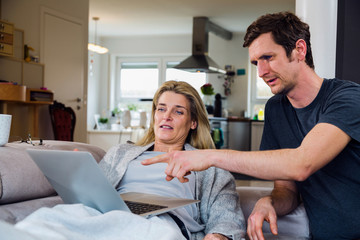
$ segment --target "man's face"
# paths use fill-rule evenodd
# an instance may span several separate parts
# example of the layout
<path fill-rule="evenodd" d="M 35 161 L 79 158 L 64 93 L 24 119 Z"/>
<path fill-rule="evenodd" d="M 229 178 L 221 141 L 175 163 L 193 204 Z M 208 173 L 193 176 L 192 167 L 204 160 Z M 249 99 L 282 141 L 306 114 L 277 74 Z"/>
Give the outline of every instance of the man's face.
<path fill-rule="evenodd" d="M 257 66 L 258 74 L 271 89 L 273 94 L 286 94 L 293 89 L 296 83 L 297 79 L 297 61 L 294 61 L 292 53 L 290 60 L 287 56 L 284 48 L 280 45 L 275 43 L 272 37 L 271 33 L 266 33 L 261 35 L 253 41 L 249 47 L 249 54 L 251 63 Z"/>

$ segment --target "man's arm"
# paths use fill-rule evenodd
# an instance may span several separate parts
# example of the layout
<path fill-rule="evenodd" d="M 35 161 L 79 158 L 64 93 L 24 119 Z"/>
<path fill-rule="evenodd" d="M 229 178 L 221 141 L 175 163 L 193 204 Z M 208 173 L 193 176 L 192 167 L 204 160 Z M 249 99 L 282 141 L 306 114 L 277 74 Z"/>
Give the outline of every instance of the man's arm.
<path fill-rule="evenodd" d="M 265 221 L 269 222 L 271 230 L 273 234 L 277 235 L 278 231 L 277 224 L 277 216 L 285 215 L 291 212 L 298 206 L 300 201 L 298 192 L 295 183 L 292 181 L 275 181 L 274 188 L 270 196 L 264 197 L 259 200 L 256 204 L 251 214 L 248 219 L 248 225 L 247 232 L 251 239 L 257 239 L 261 240 L 264 239 L 262 230 L 263 222 Z"/>
<path fill-rule="evenodd" d="M 184 176 L 191 171 L 201 171 L 213 166 L 263 179 L 274 180 L 293 180 L 302 181 L 334 159 L 345 147 L 351 139 L 347 134 L 337 127 L 333 125 L 325 123 L 319 123 L 307 134 L 298 148 L 263 151 L 257 151 L 249 152 L 230 150 L 209 150 L 187 151 L 178 151 L 165 154 L 149 159 L 143 161 L 144 165 L 160 162 L 167 162 L 168 164 L 166 171 L 168 181 L 176 177 L 182 182 L 188 181 Z"/>

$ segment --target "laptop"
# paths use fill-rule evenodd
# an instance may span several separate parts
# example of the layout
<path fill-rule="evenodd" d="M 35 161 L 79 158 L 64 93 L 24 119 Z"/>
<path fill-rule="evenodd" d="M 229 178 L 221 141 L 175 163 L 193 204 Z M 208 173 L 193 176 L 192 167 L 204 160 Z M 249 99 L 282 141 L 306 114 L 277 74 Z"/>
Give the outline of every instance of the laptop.
<path fill-rule="evenodd" d="M 154 216 L 160 214 L 194 203 L 199 202 L 199 200 L 188 199 L 160 196 L 151 194 L 132 192 L 119 194 L 110 183 L 94 158 L 89 152 L 75 151 L 51 150 L 44 150 L 26 149 L 28 153 L 43 173 L 55 190 L 66 204 L 70 204 L 81 203 L 87 206 L 94 208 L 103 213 L 114 210 L 121 210 L 135 213 L 141 216 L 146 217 Z"/>

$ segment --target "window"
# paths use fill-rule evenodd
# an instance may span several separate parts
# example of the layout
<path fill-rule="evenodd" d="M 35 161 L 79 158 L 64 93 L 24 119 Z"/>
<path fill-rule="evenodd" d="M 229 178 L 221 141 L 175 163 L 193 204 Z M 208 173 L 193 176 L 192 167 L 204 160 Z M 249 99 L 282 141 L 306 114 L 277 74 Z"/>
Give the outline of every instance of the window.
<path fill-rule="evenodd" d="M 193 73 L 173 68 L 176 65 L 184 58 L 175 57 L 135 58 L 124 58 L 118 57 L 116 60 L 116 65 L 117 67 L 114 86 L 115 86 L 114 96 L 112 100 L 113 106 L 117 106 L 121 103 L 127 102 L 127 104 L 137 102 L 141 99 L 152 99 L 159 86 L 165 81 L 172 80 L 189 82 L 200 94 L 200 87 L 205 84 L 207 79 L 205 73 Z"/>
<path fill-rule="evenodd" d="M 201 94 L 201 89 L 200 91 L 201 86 L 205 84 L 206 82 L 206 74 L 204 73 L 194 73 L 172 68 L 180 62 L 167 62 L 166 65 L 166 81 L 173 80 L 179 81 L 183 81 L 188 83 L 191 85 Z"/>
<path fill-rule="evenodd" d="M 256 66 L 255 66 L 251 64 L 251 73 L 249 77 L 250 83 L 249 85 L 251 89 L 250 113 L 249 117 L 253 118 L 261 109 L 264 110 L 267 100 L 273 95 L 269 87 L 258 75 Z"/>
<path fill-rule="evenodd" d="M 122 62 L 120 65 L 120 88 L 119 90 L 120 94 L 120 98 L 134 99 L 147 98 L 152 98 L 158 87 L 159 75 L 159 71 L 158 62 Z"/>

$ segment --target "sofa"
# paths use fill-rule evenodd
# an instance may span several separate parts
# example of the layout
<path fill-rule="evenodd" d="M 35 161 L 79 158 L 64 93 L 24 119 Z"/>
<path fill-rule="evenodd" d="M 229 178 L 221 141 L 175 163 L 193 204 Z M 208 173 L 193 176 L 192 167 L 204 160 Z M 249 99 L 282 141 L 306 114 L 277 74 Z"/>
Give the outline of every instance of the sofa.
<path fill-rule="evenodd" d="M 84 143 L 60 141 L 46 140 L 40 145 L 38 141 L 31 144 L 23 142 L 14 142 L 6 144 L 4 147 L 0 147 L 0 221 L 4 221 L 11 224 L 15 224 L 23 219 L 29 214 L 42 207 L 52 207 L 63 202 L 48 182 L 42 173 L 26 152 L 26 148 L 56 150 L 70 150 L 87 151 L 91 153 L 98 163 L 105 154 L 105 151 L 99 147 Z M 303 205 L 301 205 L 291 213 L 278 219 L 279 234 L 287 237 L 286 239 L 307 239 L 309 236 L 308 220 Z M 246 219 L 248 218 L 256 201 L 263 196 L 267 195 L 271 192 L 271 188 L 265 187 L 252 187 L 242 186 L 237 188 L 240 198 L 240 204 Z M 263 228 L 264 234 L 270 238 L 272 238 L 270 233 L 269 224 L 265 222 Z"/>

